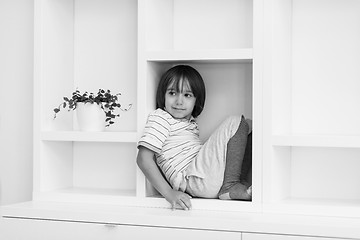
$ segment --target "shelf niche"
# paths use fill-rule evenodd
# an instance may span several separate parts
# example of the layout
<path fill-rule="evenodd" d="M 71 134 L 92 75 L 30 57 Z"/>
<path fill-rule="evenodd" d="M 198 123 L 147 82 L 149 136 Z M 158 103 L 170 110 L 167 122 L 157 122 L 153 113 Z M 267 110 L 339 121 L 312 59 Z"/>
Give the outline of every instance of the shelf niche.
<path fill-rule="evenodd" d="M 41 100 L 40 111 L 41 129 L 45 131 L 68 131 L 77 130 L 75 114 L 62 111 L 58 114 L 57 120 L 53 121 L 53 109 L 60 104 L 65 96 L 70 97 L 75 88 L 82 92 L 86 91 L 96 93 L 99 88 L 109 89 L 114 93 L 121 92 L 120 101 L 125 109 L 130 103 L 136 106 L 137 52 L 137 1 L 129 0 L 116 1 L 108 0 L 50 0 L 38 2 L 42 6 L 37 8 L 41 15 L 36 18 L 35 38 L 35 80 L 42 89 L 38 91 L 40 96 L 34 95 Z M 109 131 L 136 131 L 136 110 L 119 113 L 123 116 L 115 120 L 118 122 L 105 130 Z"/>
<path fill-rule="evenodd" d="M 136 196 L 136 163 L 135 165 L 136 150 L 135 143 L 108 143 L 92 142 L 44 141 L 41 145 L 42 153 L 41 151 L 42 159 L 35 162 L 36 174 L 34 188 L 34 200 L 46 200 L 55 201 L 61 199 L 64 201 L 75 201 L 85 200 L 80 196 L 87 196 L 86 202 L 93 202 L 96 198 L 99 203 L 106 200 L 107 196 L 121 197 Z"/>
<path fill-rule="evenodd" d="M 239 115 L 243 114 L 246 117 L 252 119 L 253 112 L 252 107 L 253 90 L 252 69 L 253 65 L 251 60 L 231 62 L 227 61 L 211 60 L 163 61 L 149 61 L 147 64 L 147 82 L 149 86 L 147 89 L 148 93 L 145 95 L 154 99 L 148 100 L 147 111 L 150 112 L 155 109 L 155 92 L 161 75 L 167 70 L 173 66 L 180 64 L 190 65 L 199 71 L 204 80 L 206 88 L 206 101 L 204 110 L 198 118 L 201 140 L 205 141 L 221 122 L 225 120 L 228 116 Z M 193 204 L 196 209 L 221 210 L 234 210 L 247 209 L 252 211 L 251 202 L 237 201 L 224 201 L 216 199 L 195 199 Z M 156 190 L 151 185 L 146 179 L 145 181 L 145 195 L 149 201 L 155 206 L 169 207 Z M 257 176 L 259 172 L 255 170 Z"/>
<path fill-rule="evenodd" d="M 320 147 L 277 146 L 273 148 L 273 158 L 271 164 L 272 173 L 271 202 L 275 208 L 271 211 L 278 212 L 304 214 L 310 214 L 334 216 L 355 216 L 360 213 L 360 191 L 359 189 L 360 177 L 357 170 L 360 168 L 360 149 L 356 148 Z"/>
<path fill-rule="evenodd" d="M 195 0 L 153 0 L 147 4 L 146 33 L 147 40 L 146 47 L 147 50 L 183 50 L 212 49 L 229 49 L 252 48 L 253 22 L 253 2 L 245 0 L 227 0 L 226 5 L 220 0 L 212 0 L 210 5 L 207 1 Z"/>

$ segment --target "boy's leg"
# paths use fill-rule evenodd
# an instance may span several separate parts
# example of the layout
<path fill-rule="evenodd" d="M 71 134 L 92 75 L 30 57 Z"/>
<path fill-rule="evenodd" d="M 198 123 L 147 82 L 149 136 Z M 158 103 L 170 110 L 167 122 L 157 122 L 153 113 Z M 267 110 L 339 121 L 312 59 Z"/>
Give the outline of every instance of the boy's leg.
<path fill-rule="evenodd" d="M 248 134 L 247 143 L 243 160 L 240 178 L 240 182 L 248 187 L 252 185 L 252 171 L 251 173 L 252 165 L 252 132 Z"/>
<path fill-rule="evenodd" d="M 248 152 L 252 145 L 247 147 L 249 127 L 243 115 L 240 124 L 235 134 L 229 141 L 227 145 L 226 164 L 224 174 L 224 180 L 221 188 L 217 196 L 221 199 L 226 199 L 251 200 L 251 192 L 248 187 L 240 182 L 241 176 L 242 171 L 249 170 L 248 168 L 243 170 L 242 169 L 243 162 L 246 150 L 246 148 L 248 149 L 247 153 L 247 157 L 249 156 Z M 251 137 L 249 143 L 251 144 Z M 248 159 L 246 162 L 248 166 Z"/>
<path fill-rule="evenodd" d="M 186 174 L 188 178 L 186 190 L 193 196 L 209 198 L 218 198 L 219 190 L 223 184 L 224 180 L 224 174 L 226 166 L 226 160 L 227 144 L 232 136 L 233 137 L 238 129 L 241 121 L 241 116 L 230 116 L 221 123 L 202 146 L 196 158 L 189 166 L 186 171 Z M 194 181 L 195 177 L 197 181 Z"/>

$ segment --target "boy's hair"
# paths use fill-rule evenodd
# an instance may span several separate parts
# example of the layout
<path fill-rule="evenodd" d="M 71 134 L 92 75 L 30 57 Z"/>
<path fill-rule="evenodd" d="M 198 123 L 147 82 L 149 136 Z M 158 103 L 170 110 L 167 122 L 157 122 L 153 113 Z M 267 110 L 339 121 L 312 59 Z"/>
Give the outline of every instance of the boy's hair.
<path fill-rule="evenodd" d="M 204 82 L 199 72 L 192 67 L 187 65 L 178 65 L 171 68 L 163 74 L 161 78 L 157 89 L 156 100 L 156 108 L 165 109 L 165 96 L 167 89 L 170 84 L 174 84 L 177 88 L 176 91 L 180 92 L 179 85 L 180 80 L 186 80 L 189 84 L 193 93 L 196 98 L 196 100 L 192 115 L 195 118 L 200 115 L 204 107 L 205 101 L 205 95 L 206 95 Z"/>

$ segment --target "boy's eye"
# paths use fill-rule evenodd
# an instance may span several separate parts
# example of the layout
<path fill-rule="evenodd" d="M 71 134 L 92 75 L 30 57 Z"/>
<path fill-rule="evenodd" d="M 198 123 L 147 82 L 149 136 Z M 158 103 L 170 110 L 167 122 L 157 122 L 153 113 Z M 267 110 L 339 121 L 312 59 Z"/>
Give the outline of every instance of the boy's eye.
<path fill-rule="evenodd" d="M 171 90 L 167 92 L 169 93 L 168 94 L 172 96 L 176 95 L 176 92 Z"/>

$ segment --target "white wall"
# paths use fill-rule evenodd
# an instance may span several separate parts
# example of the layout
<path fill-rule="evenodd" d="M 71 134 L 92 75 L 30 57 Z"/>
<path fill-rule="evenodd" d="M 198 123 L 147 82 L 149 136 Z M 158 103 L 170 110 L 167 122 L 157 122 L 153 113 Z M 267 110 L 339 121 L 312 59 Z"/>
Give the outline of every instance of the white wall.
<path fill-rule="evenodd" d="M 0 0 L 0 107 L 0 205 L 29 200 L 31 199 L 32 185 L 32 123 L 33 113 L 32 109 L 33 93 L 33 0 Z"/>

